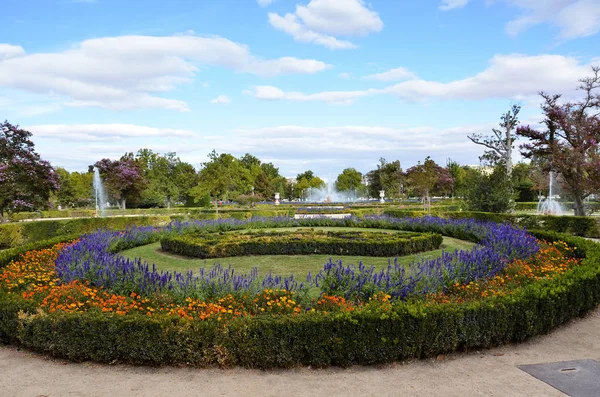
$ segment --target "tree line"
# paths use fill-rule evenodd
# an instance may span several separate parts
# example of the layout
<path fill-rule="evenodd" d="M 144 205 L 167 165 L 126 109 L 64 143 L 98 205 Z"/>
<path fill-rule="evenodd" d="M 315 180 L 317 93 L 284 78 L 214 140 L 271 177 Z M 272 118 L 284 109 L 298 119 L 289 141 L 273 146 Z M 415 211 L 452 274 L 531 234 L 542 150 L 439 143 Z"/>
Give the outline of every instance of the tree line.
<path fill-rule="evenodd" d="M 585 215 L 584 199 L 600 192 L 600 67 L 593 67 L 591 76 L 580 80 L 579 89 L 583 94 L 579 100 L 564 100 L 561 95 L 541 92 L 543 120 L 541 129 L 518 124 L 519 106 L 514 105 L 501 118 L 499 129 L 493 129 L 491 135 L 474 134 L 467 137 L 473 142 L 486 148 L 481 158 L 483 166 L 466 166 L 449 159 L 443 167 L 428 157 L 404 172 L 399 160 L 388 161 L 382 157 L 375 168 L 364 174 L 353 168 L 346 168 L 336 177 L 335 187 L 338 192 L 352 192 L 352 197 L 377 198 L 382 189 L 388 199 L 399 200 L 418 196 L 426 203 L 433 196 L 464 198 L 471 209 L 496 212 L 510 211 L 514 201 L 533 201 L 548 192 L 548 174 L 553 172 L 561 184 L 564 198 L 573 199 L 575 215 Z M 289 179 L 281 175 L 277 167 L 250 154 L 237 158 L 231 154 L 212 152 L 198 170 L 172 153 L 160 154 L 147 149 L 125 154 L 118 160 L 102 159 L 89 167 L 88 172 L 70 172 L 63 168 L 54 168 L 36 153 L 30 132 L 6 121 L 0 125 L 0 221 L 5 221 L 11 212 L 41 210 L 54 204 L 66 207 L 84 207 L 93 205 L 92 179 L 95 166 L 104 179 L 111 201 L 122 207 L 169 207 L 175 204 L 194 206 L 207 206 L 220 201 L 235 201 L 244 204 L 273 199 L 275 193 L 288 200 L 304 200 L 312 189 L 325 188 L 324 180 L 309 170 Z M 527 139 L 519 148 L 523 156 L 531 161 L 513 165 L 512 155 L 517 135 Z"/>

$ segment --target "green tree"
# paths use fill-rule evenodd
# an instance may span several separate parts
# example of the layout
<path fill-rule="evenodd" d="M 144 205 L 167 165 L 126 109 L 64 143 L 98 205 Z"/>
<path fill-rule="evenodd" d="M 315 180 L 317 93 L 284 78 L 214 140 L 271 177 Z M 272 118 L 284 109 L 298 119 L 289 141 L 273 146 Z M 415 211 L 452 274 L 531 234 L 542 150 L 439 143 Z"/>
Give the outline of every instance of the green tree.
<path fill-rule="evenodd" d="M 234 199 L 241 195 L 251 191 L 251 179 L 248 171 L 240 161 L 230 154 L 225 153 L 219 154 L 214 150 L 208 155 L 209 161 L 203 163 L 202 168 L 199 173 L 199 180 L 197 185 L 189 192 L 194 196 L 196 202 L 198 202 L 208 195 L 216 204 L 220 200 L 225 200 Z"/>
<path fill-rule="evenodd" d="M 370 197 L 379 198 L 379 190 L 384 190 L 386 197 L 401 198 L 404 196 L 404 176 L 399 159 L 392 162 L 387 162 L 385 158 L 380 158 L 380 163 L 376 166 L 378 168 L 367 173 L 368 185 L 368 193 Z"/>
<path fill-rule="evenodd" d="M 362 185 L 362 174 L 354 168 L 345 168 L 338 176 L 335 183 L 336 190 L 340 192 L 353 191 L 361 191 Z"/>
<path fill-rule="evenodd" d="M 530 178 L 534 168 L 529 163 L 520 162 L 514 165 L 511 177 L 513 186 L 515 191 L 515 199 L 519 202 L 530 202 L 536 200 L 536 193 L 534 189 L 534 181 Z"/>
<path fill-rule="evenodd" d="M 488 173 L 488 169 L 484 168 L 477 170 L 472 168 L 467 176 L 467 184 L 468 188 L 465 195 L 465 199 L 470 210 L 478 211 L 502 213 L 512 210 L 513 198 L 513 191 L 511 182 L 509 177 L 506 173 L 506 168 L 502 165 L 497 165 Z"/>
<path fill-rule="evenodd" d="M 428 156 L 425 160 L 423 164 L 419 163 L 406 171 L 406 182 L 411 190 L 422 197 L 423 202 L 430 205 L 431 201 L 430 197 L 432 192 L 436 187 L 440 194 L 446 194 L 451 191 L 452 179 L 448 171 L 438 165 Z"/>

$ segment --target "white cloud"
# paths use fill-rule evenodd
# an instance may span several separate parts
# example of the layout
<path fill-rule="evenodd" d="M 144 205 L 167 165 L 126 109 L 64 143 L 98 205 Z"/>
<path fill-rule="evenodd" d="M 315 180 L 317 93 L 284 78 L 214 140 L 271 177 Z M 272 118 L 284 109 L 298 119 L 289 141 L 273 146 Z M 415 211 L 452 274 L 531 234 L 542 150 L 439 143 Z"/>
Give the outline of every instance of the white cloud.
<path fill-rule="evenodd" d="M 7 59 L 11 58 L 25 55 L 25 50 L 20 46 L 16 46 L 8 44 L 4 44 L 0 43 L 0 62 Z"/>
<path fill-rule="evenodd" d="M 526 30 L 536 25 L 547 23 L 558 28 L 560 39 L 567 40 L 595 35 L 600 31 L 600 0 L 502 0 L 505 3 L 521 10 L 520 14 L 506 24 L 505 31 L 510 36 L 515 37 Z M 444 11 L 463 7 L 468 4 L 470 0 L 443 0 L 439 8 Z M 486 4 L 492 4 L 501 0 L 487 0 Z"/>
<path fill-rule="evenodd" d="M 405 68 L 401 67 L 397 67 L 399 68 L 392 69 L 382 73 L 374 74 L 363 77 L 366 79 L 370 79 L 382 81 L 395 81 L 411 79 L 415 79 L 416 75 Z"/>
<path fill-rule="evenodd" d="M 61 124 L 39 125 L 26 126 L 25 129 L 31 132 L 35 138 L 51 138 L 69 142 L 74 141 L 106 141 L 115 142 L 113 141 L 129 138 L 143 138 L 150 137 L 154 138 L 165 137 L 189 137 L 194 136 L 194 132 L 187 130 L 164 128 L 159 128 L 129 124 L 121 124 L 116 123 L 112 124 Z"/>
<path fill-rule="evenodd" d="M 306 26 L 299 22 L 297 16 L 292 14 L 288 13 L 283 17 L 275 13 L 269 13 L 268 15 L 270 24 L 275 28 L 284 32 L 294 37 L 295 40 L 301 42 L 318 44 L 330 49 L 351 49 L 356 48 L 356 45 L 349 41 L 336 39 L 335 37 L 310 30 Z"/>
<path fill-rule="evenodd" d="M 319 101 L 333 103 L 351 103 L 361 97 L 384 94 L 392 94 L 409 101 L 420 101 L 433 99 L 448 100 L 456 99 L 463 100 L 478 100 L 499 98 L 517 100 L 526 100 L 536 97 L 540 91 L 563 93 L 572 93 L 576 87 L 578 79 L 588 76 L 590 72 L 590 64 L 582 64 L 576 58 L 557 55 L 528 56 L 517 54 L 498 55 L 491 59 L 489 67 L 474 76 L 448 82 L 414 79 L 380 89 L 371 89 L 351 91 L 327 91 L 310 94 L 298 92 L 287 92 L 277 87 L 269 86 L 255 86 L 251 92 L 257 99 L 303 101 Z"/>
<path fill-rule="evenodd" d="M 286 100 L 298 102 L 303 102 L 316 101 L 337 104 L 350 104 L 362 97 L 374 95 L 379 93 L 382 91 L 375 89 L 348 91 L 328 91 L 311 94 L 307 94 L 300 92 L 285 92 L 278 87 L 270 86 L 256 86 L 251 90 L 246 90 L 245 93 L 253 95 L 255 98 L 265 100 Z"/>
<path fill-rule="evenodd" d="M 41 125 L 24 127 L 33 133 L 39 153 L 54 165 L 83 170 L 90 164 L 102 158 L 118 158 L 125 153 L 146 147 L 160 153 L 175 152 L 184 160 L 198 166 L 214 148 L 218 153 L 231 153 L 237 157 L 250 152 L 265 161 L 272 161 L 284 175 L 294 175 L 309 168 L 321 176 L 333 178 L 346 167 L 354 167 L 364 172 L 374 169 L 380 156 L 391 160 L 400 159 L 403 167 L 407 168 L 429 155 L 442 165 L 449 156 L 463 164 L 476 163 L 482 149 L 465 138 L 469 133 L 490 131 L 496 124 L 495 119 L 493 123 L 440 128 L 426 126 L 398 127 L 371 125 L 312 126 L 290 125 L 236 129 L 225 134 L 209 135 L 195 131 L 167 129 L 127 124 Z"/>
<path fill-rule="evenodd" d="M 258 5 L 261 7 L 266 7 L 270 5 L 273 1 L 274 0 L 257 0 Z"/>
<path fill-rule="evenodd" d="M 508 3 L 522 10 L 522 13 L 508 23 L 505 28 L 507 34 L 514 37 L 531 27 L 544 23 L 548 23 L 559 28 L 560 32 L 559 37 L 566 40 L 594 35 L 600 31 L 600 2 L 597 0 L 504 0 Z"/>
<path fill-rule="evenodd" d="M 439 7 L 439 9 L 445 11 L 453 9 L 465 7 L 469 2 L 471 0 L 442 0 L 442 4 Z"/>
<path fill-rule="evenodd" d="M 219 95 L 219 96 L 212 100 L 211 99 L 211 103 L 216 104 L 230 104 L 232 101 L 228 96 L 224 95 Z"/>
<path fill-rule="evenodd" d="M 346 40 L 340 40 L 335 36 L 364 36 L 372 32 L 379 32 L 383 27 L 383 23 L 377 13 L 367 8 L 363 0 L 312 0 L 306 6 L 297 4 L 295 13 L 287 13 L 283 16 L 275 13 L 269 13 L 269 22 L 275 28 L 293 36 L 296 41 L 318 44 L 331 49 L 347 49 L 356 48 L 355 44 Z"/>
<path fill-rule="evenodd" d="M 301 59 L 290 57 L 264 60 L 252 55 L 246 46 L 220 37 L 183 36 L 162 37 L 140 36 L 120 36 L 86 40 L 64 52 L 26 54 L 23 48 L 6 44 L 0 44 L 0 86 L 44 95 L 49 93 L 70 98 L 69 106 L 82 107 L 98 107 L 116 110 L 140 108 L 162 108 L 183 111 L 189 110 L 187 104 L 180 100 L 162 97 L 157 95 L 172 90 L 179 85 L 191 82 L 199 70 L 198 65 L 219 66 L 245 73 L 266 76 L 296 73 L 311 74 L 327 69 L 330 65 L 311 59 Z"/>

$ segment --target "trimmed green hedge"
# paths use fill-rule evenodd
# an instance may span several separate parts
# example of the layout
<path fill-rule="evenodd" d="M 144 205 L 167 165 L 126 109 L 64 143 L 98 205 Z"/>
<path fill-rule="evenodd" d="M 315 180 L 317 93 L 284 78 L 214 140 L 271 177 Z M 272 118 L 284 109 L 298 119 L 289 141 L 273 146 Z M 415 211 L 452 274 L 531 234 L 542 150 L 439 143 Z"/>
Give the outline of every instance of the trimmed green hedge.
<path fill-rule="evenodd" d="M 30 222 L 9 223 L 0 225 L 0 249 L 5 249 L 12 248 L 31 243 L 50 239 L 61 236 L 79 235 L 92 232 L 98 229 L 121 230 L 131 226 L 164 225 L 169 223 L 171 219 L 168 217 L 156 216 L 152 217 L 142 216 L 134 217 L 119 217 L 87 218 L 63 220 L 50 220 Z"/>
<path fill-rule="evenodd" d="M 0 251 L 0 269 L 7 265 L 11 262 L 18 259 L 20 255 L 28 251 L 49 248 L 57 244 L 74 240 L 80 237 L 80 234 L 73 234 L 71 235 L 65 235 L 46 240 L 33 242 L 13 248 Z"/>
<path fill-rule="evenodd" d="M 467 211 L 457 211 L 453 212 L 444 212 L 436 213 L 437 216 L 459 219 L 468 219 L 473 218 L 478 220 L 495 222 L 498 223 L 507 222 L 518 227 L 526 228 L 528 230 L 539 229 L 550 230 L 555 232 L 572 234 L 577 236 L 592 237 L 600 237 L 600 219 L 593 217 L 559 216 L 529 215 Z M 427 213 L 415 211 L 409 211 L 398 209 L 386 209 L 382 214 L 399 218 L 421 216 L 427 215 Z"/>
<path fill-rule="evenodd" d="M 370 364 L 426 357 L 459 350 L 487 348 L 506 343 L 522 341 L 533 336 L 546 333 L 557 326 L 594 308 L 600 301 L 600 250 L 597 245 L 579 238 L 545 232 L 535 232 L 539 237 L 561 239 L 577 247 L 576 254 L 586 256 L 581 265 L 566 273 L 550 280 L 542 280 L 517 290 L 512 295 L 490 297 L 474 302 L 459 304 L 427 305 L 417 302 L 395 304 L 388 310 L 364 310 L 332 314 L 317 313 L 313 315 L 242 317 L 223 325 L 215 321 L 192 321 L 170 317 L 124 316 L 94 312 L 66 314 L 62 313 L 44 314 L 35 312 L 32 305 L 18 296 L 0 292 L 0 340 L 18 343 L 33 350 L 79 361 L 120 362 L 151 365 L 187 365 L 202 366 L 213 365 L 267 368 L 306 365 L 316 366 Z"/>
<path fill-rule="evenodd" d="M 300 229 L 295 231 L 286 231 L 238 233 L 200 233 L 164 236 L 161 240 L 161 246 L 163 250 L 191 257 L 195 257 L 204 259 L 236 256 L 257 255 L 307 255 L 311 254 L 358 255 L 387 257 L 402 256 L 438 249 L 442 242 L 443 238 L 440 234 L 430 233 L 394 232 L 390 233 L 382 232 L 344 231 L 317 231 L 310 229 Z"/>

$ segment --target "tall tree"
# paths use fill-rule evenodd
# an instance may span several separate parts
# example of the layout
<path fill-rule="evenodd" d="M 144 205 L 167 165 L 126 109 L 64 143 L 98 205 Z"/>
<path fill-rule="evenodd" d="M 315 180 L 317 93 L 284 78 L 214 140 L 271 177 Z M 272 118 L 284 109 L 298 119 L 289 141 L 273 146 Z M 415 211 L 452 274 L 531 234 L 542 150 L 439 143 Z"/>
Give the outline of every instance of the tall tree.
<path fill-rule="evenodd" d="M 468 187 L 466 190 L 465 199 L 470 210 L 478 211 L 502 213 L 512 210 L 513 198 L 513 191 L 510 179 L 506 173 L 506 169 L 503 165 L 497 164 L 490 173 L 488 168 L 470 168 L 466 177 Z"/>
<path fill-rule="evenodd" d="M 51 193 L 59 188 L 59 177 L 55 172 L 49 162 L 42 160 L 40 156 L 34 149 L 34 144 L 31 140 L 32 133 L 6 121 L 0 125 L 0 222 L 6 222 L 10 213 L 18 211 L 29 211 L 46 207 Z"/>
<path fill-rule="evenodd" d="M 340 192 L 352 191 L 356 192 L 360 192 L 362 189 L 362 174 L 354 168 L 345 168 L 338 176 L 335 183 L 336 190 Z"/>
<path fill-rule="evenodd" d="M 489 136 L 485 136 L 481 134 L 474 134 L 467 136 L 471 141 L 488 149 L 484 153 L 481 159 L 488 162 L 492 165 L 500 164 L 504 166 L 507 174 L 510 178 L 512 171 L 512 153 L 514 141 L 514 135 L 515 129 L 519 123 L 518 119 L 518 115 L 520 111 L 520 106 L 514 104 L 511 109 L 506 112 L 501 118 L 500 129 L 492 129 L 493 135 Z"/>
<path fill-rule="evenodd" d="M 445 195 L 450 193 L 452 185 L 452 178 L 447 169 L 443 168 L 437 164 L 428 156 L 422 164 L 420 162 L 406 171 L 406 177 L 407 183 L 413 191 L 421 196 L 424 203 L 430 204 L 431 200 L 430 197 L 435 188 L 439 194 Z"/>
<path fill-rule="evenodd" d="M 199 183 L 190 191 L 197 202 L 201 200 L 208 195 L 214 201 L 216 205 L 219 200 L 235 199 L 239 195 L 247 193 L 251 190 L 251 181 L 248 175 L 249 171 L 245 168 L 241 162 L 232 155 L 227 153 L 219 154 L 214 150 L 208 155 L 209 161 L 203 163 L 202 168 L 199 173 Z"/>
<path fill-rule="evenodd" d="M 553 170 L 561 175 L 569 192 L 573 197 L 575 205 L 574 210 L 575 215 L 585 216 L 584 199 L 593 193 L 600 191 L 600 159 L 598 143 L 600 139 L 600 95 L 597 91 L 600 87 L 600 67 L 592 67 L 593 75 L 580 80 L 579 90 L 584 91 L 583 99 L 576 101 L 561 101 L 561 95 L 552 95 L 542 92 L 543 103 L 541 107 L 545 116 L 543 123 L 547 129 L 543 130 L 535 129 L 529 126 L 518 128 L 517 133 L 529 139 L 528 143 L 521 145 L 521 152 L 525 158 L 530 158 L 535 156 L 547 159 L 547 171 Z"/>
<path fill-rule="evenodd" d="M 375 198 L 379 197 L 379 191 L 384 189 L 386 197 L 401 198 L 403 194 L 404 175 L 402 171 L 401 165 L 399 160 L 389 162 L 384 158 L 380 158 L 377 168 L 367 173 L 368 185 L 368 195 Z"/>
<path fill-rule="evenodd" d="M 134 158 L 133 153 L 127 153 L 118 160 L 103 159 L 94 164 L 99 170 L 101 174 L 108 191 L 114 199 L 118 200 L 119 205 L 122 209 L 126 209 L 126 200 L 137 197 L 147 187 L 147 181 L 144 175 L 142 165 Z"/>

